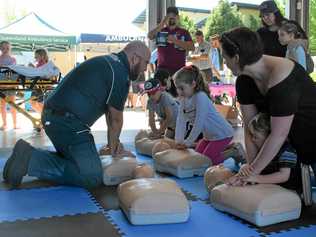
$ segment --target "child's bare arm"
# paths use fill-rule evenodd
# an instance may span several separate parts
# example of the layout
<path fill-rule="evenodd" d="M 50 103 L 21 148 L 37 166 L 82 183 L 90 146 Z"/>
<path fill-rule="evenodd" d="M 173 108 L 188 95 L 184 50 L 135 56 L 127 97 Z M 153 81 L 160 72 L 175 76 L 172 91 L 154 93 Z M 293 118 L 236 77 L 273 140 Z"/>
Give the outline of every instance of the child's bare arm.
<path fill-rule="evenodd" d="M 153 111 L 149 111 L 149 125 L 153 133 L 157 133 L 157 130 L 155 122 L 155 113 Z"/>
<path fill-rule="evenodd" d="M 171 123 L 172 117 L 172 112 L 170 108 L 166 107 L 164 108 L 166 117 L 160 124 L 160 128 L 158 130 L 159 133 L 163 134 L 167 128 L 170 123 Z"/>

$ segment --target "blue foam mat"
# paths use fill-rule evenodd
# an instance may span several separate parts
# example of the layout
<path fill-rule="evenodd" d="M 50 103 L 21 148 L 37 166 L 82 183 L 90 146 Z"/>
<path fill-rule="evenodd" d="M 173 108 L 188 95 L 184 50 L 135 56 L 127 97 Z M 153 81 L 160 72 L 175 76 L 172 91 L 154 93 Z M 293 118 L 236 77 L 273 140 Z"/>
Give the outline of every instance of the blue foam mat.
<path fill-rule="evenodd" d="M 184 190 L 190 193 L 198 198 L 202 200 L 204 200 L 208 199 L 209 195 L 204 184 L 204 182 L 203 177 L 194 177 L 190 178 L 180 179 L 176 177 L 168 177 L 170 178 L 177 182 L 178 185 Z"/>
<path fill-rule="evenodd" d="M 5 164 L 7 160 L 8 159 L 2 159 L 0 156 L 0 174 L 2 172 Z"/>
<path fill-rule="evenodd" d="M 99 209 L 93 201 L 91 201 L 89 194 L 84 188 L 60 186 L 58 187 L 43 188 L 22 190 L 0 191 L 0 222 L 7 221 L 25 220 L 29 219 L 58 216 L 82 214 L 87 213 L 95 213 L 99 211 Z"/>
<path fill-rule="evenodd" d="M 163 236 L 174 237 L 192 237 L 196 236 L 201 237 L 211 237 L 209 236 L 224 237 L 230 236 L 239 237 L 261 236 L 255 230 L 224 214 L 215 210 L 211 206 L 199 201 L 196 201 L 191 203 L 191 213 L 188 222 L 179 224 L 151 225 L 135 226 L 131 225 L 120 210 L 113 210 L 106 212 L 107 215 L 112 222 L 117 225 L 120 231 L 124 233 L 126 237 L 159 237 Z"/>
<path fill-rule="evenodd" d="M 316 225 L 306 228 L 304 228 L 292 230 L 285 232 L 279 233 L 275 233 L 268 235 L 271 237 L 315 237 L 316 235 Z"/>

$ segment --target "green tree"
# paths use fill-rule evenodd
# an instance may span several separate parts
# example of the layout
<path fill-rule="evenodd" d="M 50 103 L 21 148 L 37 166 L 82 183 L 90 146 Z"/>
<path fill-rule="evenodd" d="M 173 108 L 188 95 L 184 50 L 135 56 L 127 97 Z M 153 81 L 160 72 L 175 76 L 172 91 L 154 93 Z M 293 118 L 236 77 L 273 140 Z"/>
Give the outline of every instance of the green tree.
<path fill-rule="evenodd" d="M 283 16 L 285 15 L 285 10 L 286 0 L 275 0 L 275 1 Z"/>
<path fill-rule="evenodd" d="M 309 35 L 310 49 L 313 55 L 315 55 L 316 53 L 316 0 L 310 0 L 310 8 L 309 29 Z"/>
<path fill-rule="evenodd" d="M 18 19 L 27 15 L 27 10 L 23 8 L 18 10 L 17 11 L 16 6 L 8 1 L 4 5 L 4 9 L 2 12 L 4 19 L 3 26 L 5 26 L 17 20 Z"/>
<path fill-rule="evenodd" d="M 188 16 L 181 14 L 180 15 L 180 21 L 179 25 L 183 28 L 189 31 L 191 35 L 195 35 L 194 34 L 197 29 L 193 20 Z"/>
<path fill-rule="evenodd" d="M 213 10 L 210 15 L 207 19 L 206 23 L 203 29 L 204 34 L 206 39 L 215 34 L 220 34 L 235 27 L 242 26 L 243 26 L 242 19 L 240 12 L 238 11 L 236 6 L 231 6 L 231 4 L 227 1 L 229 0 L 220 0 L 218 5 Z"/>
<path fill-rule="evenodd" d="M 249 14 L 242 14 L 242 21 L 243 25 L 249 28 L 254 31 L 255 31 L 260 27 L 261 23 L 260 19 L 259 18 Z"/>

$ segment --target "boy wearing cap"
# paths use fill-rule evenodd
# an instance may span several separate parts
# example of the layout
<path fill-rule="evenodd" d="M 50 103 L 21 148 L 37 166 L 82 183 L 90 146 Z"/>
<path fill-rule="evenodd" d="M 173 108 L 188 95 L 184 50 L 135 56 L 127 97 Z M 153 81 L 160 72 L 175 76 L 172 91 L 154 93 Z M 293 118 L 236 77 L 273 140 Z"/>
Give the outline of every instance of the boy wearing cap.
<path fill-rule="evenodd" d="M 278 39 L 278 30 L 282 24 L 286 20 L 281 13 L 277 6 L 275 2 L 271 0 L 269 0 L 261 3 L 259 7 L 260 13 L 260 17 L 262 21 L 263 26 L 257 31 L 262 41 L 264 48 L 264 54 L 274 56 L 281 57 L 285 57 L 286 53 L 286 46 L 281 45 Z"/>
<path fill-rule="evenodd" d="M 169 93 L 164 91 L 164 87 L 161 86 L 158 79 L 150 79 L 145 82 L 144 87 L 144 92 L 142 93 L 147 93 L 149 97 L 147 107 L 149 111 L 149 125 L 152 131 L 151 138 L 155 139 L 159 138 L 163 135 L 170 139 L 174 139 L 175 133 L 176 122 L 178 111 L 179 104 Z M 160 121 L 160 126 L 158 129 L 155 122 L 155 116 L 157 115 Z"/>

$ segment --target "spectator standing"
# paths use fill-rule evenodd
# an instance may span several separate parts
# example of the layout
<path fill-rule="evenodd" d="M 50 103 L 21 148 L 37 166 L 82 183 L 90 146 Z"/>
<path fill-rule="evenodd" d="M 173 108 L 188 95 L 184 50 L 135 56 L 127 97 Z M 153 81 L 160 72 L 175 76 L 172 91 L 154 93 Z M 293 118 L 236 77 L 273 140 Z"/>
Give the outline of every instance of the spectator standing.
<path fill-rule="evenodd" d="M 260 17 L 262 21 L 263 27 L 257 30 L 258 34 L 259 34 L 263 44 L 263 53 L 267 55 L 275 56 L 280 57 L 285 57 L 286 53 L 286 46 L 281 45 L 278 39 L 278 31 L 283 22 L 287 21 L 286 20 L 278 8 L 275 2 L 271 0 L 269 0 L 261 3 L 259 7 L 260 13 Z"/>
<path fill-rule="evenodd" d="M 11 46 L 10 42 L 6 41 L 2 41 L 0 44 L 1 55 L 0 56 L 0 66 L 5 66 L 14 65 L 16 64 L 16 60 L 11 54 Z M 0 128 L 0 130 L 4 130 L 7 129 L 7 104 L 5 100 L 1 98 L 1 109 L 2 125 Z M 14 129 L 17 129 L 17 114 L 16 110 L 12 107 L 10 107 L 13 121 L 13 125 Z M 3 93 L 5 94 L 9 101 L 14 102 L 15 102 L 15 91 L 4 91 Z"/>
<path fill-rule="evenodd" d="M 162 38 L 163 43 L 159 44 L 157 52 L 158 54 L 158 59 L 157 68 L 162 68 L 168 70 L 171 75 L 172 75 L 181 68 L 185 66 L 186 56 L 187 52 L 194 50 L 194 45 L 190 33 L 185 29 L 179 27 L 179 12 L 176 7 L 172 6 L 167 8 L 167 14 L 157 27 L 152 30 L 148 33 L 148 38 L 151 40 L 158 39 L 158 44 Z M 173 80 L 172 82 L 170 93 L 176 97 L 177 95 L 176 89 Z"/>

